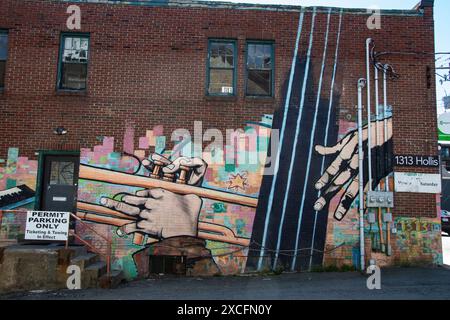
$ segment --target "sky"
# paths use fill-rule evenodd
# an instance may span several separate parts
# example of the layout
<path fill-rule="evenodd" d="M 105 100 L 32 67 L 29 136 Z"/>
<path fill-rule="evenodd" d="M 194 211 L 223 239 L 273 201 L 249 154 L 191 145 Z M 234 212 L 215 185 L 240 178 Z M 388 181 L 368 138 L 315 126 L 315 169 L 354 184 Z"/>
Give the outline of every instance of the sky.
<path fill-rule="evenodd" d="M 365 8 L 378 7 L 384 9 L 412 9 L 421 0 L 224 0 L 228 2 L 248 3 L 271 4 L 302 5 L 305 6 L 328 6 L 354 8 Z M 450 0 L 435 0 L 435 14 L 436 46 L 436 52 L 450 52 L 450 39 L 446 31 L 450 29 L 448 22 L 450 19 Z M 437 80 L 438 114 L 443 112 L 443 106 L 442 97 L 446 95 L 450 95 L 450 81 L 442 84 Z M 450 63 L 450 60 L 444 61 L 450 58 L 450 55 L 446 55 L 438 62 L 439 66 L 444 63 L 439 62 L 443 60 L 447 67 Z M 217 0 L 208 0 L 212 2 Z M 446 72 L 441 70 L 441 73 Z"/>

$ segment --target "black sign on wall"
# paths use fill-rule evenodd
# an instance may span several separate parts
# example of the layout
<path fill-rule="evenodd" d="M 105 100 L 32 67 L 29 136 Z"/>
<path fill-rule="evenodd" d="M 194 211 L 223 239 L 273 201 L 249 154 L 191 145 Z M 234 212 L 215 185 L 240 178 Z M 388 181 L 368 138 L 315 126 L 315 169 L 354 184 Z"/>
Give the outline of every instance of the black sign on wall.
<path fill-rule="evenodd" d="M 394 166 L 413 167 L 439 167 L 440 163 L 439 158 L 438 156 L 431 156 L 409 155 L 395 155 L 394 158 Z"/>

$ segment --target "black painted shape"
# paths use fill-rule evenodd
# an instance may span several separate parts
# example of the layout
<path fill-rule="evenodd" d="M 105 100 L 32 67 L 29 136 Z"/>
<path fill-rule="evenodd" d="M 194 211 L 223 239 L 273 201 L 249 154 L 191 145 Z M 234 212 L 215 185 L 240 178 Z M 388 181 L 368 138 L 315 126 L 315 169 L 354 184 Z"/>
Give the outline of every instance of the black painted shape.
<path fill-rule="evenodd" d="M 6 189 L 1 192 L 5 194 L 2 196 L 0 196 L 0 209 L 6 207 L 8 207 L 14 204 L 31 198 L 35 196 L 35 192 L 32 189 L 25 185 L 21 185 L 14 188 Z M 16 188 L 17 188 L 21 191 L 16 192 L 12 191 Z"/>

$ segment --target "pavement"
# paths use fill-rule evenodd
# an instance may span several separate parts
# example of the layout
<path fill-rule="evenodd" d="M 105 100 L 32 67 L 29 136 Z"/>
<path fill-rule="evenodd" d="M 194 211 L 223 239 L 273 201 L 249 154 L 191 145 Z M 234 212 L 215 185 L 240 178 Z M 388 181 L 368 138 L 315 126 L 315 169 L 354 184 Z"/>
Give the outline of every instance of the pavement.
<path fill-rule="evenodd" d="M 0 295 L 0 300 L 156 300 L 283 300 L 287 299 L 294 300 L 326 299 L 339 300 L 345 299 L 360 300 L 427 300 L 431 299 L 450 300 L 450 237 L 442 237 L 444 266 L 433 268 L 386 268 L 381 270 L 381 290 L 369 290 L 366 284 L 368 276 L 357 272 L 333 272 L 293 273 L 277 275 L 246 275 L 204 278 L 165 276 L 161 276 L 121 284 L 118 288 L 110 290 L 97 289 L 46 291 L 34 291 L 6 294 Z"/>
<path fill-rule="evenodd" d="M 369 290 L 366 285 L 367 276 L 357 272 L 315 273 L 302 273 L 262 276 L 237 276 L 202 278 L 165 276 L 121 284 L 118 288 L 110 290 L 95 289 L 27 292 L 4 295 L 0 296 L 0 300 L 102 300 L 106 299 L 111 300 L 215 300 L 267 300 L 328 299 L 339 300 L 343 299 L 362 300 L 378 299 L 383 300 L 420 300 L 437 299 L 450 300 L 450 267 L 438 267 L 434 268 L 395 268 L 381 269 L 381 290 Z"/>

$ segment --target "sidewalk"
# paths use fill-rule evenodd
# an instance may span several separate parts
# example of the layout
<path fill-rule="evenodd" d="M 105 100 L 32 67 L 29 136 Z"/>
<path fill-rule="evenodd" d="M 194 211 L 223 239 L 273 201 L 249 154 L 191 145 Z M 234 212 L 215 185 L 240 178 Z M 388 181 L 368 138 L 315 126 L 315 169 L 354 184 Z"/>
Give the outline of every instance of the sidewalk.
<path fill-rule="evenodd" d="M 339 273 L 309 273 L 276 275 L 263 277 L 259 276 L 244 276 L 201 278 L 189 278 L 163 277 L 132 282 L 124 284 L 113 290 L 91 289 L 87 290 L 47 292 L 11 294 L 0 296 L 0 299 L 116 299 L 156 299 L 189 300 L 202 299 L 206 300 L 253 299 L 269 300 L 286 299 L 429 299 L 450 299 L 450 267 L 439 267 L 430 269 L 420 268 L 399 268 L 383 269 L 381 275 L 382 290 L 368 290 L 366 286 L 366 278 L 357 272 Z"/>

